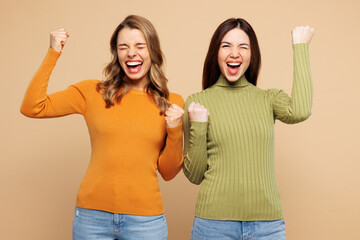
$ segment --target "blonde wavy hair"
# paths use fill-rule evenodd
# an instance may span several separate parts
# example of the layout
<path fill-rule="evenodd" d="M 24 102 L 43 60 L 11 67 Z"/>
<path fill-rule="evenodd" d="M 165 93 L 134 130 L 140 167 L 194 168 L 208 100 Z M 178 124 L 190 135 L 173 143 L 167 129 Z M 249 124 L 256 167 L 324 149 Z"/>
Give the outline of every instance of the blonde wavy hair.
<path fill-rule="evenodd" d="M 124 71 L 121 67 L 118 59 L 117 48 L 118 50 L 117 41 L 117 37 L 119 32 L 126 27 L 139 30 L 144 34 L 151 60 L 151 66 L 148 72 L 149 82 L 145 89 L 146 92 L 151 94 L 162 115 L 165 112 L 169 106 L 168 98 L 169 96 L 169 92 L 167 86 L 167 79 L 163 71 L 163 64 L 164 58 L 160 46 L 160 42 L 156 30 L 150 21 L 142 17 L 134 15 L 129 15 L 118 26 L 113 33 L 110 42 L 110 50 L 112 55 L 112 59 L 104 69 L 103 71 L 105 79 L 97 84 L 97 91 L 102 94 L 106 104 L 106 107 L 109 108 L 114 105 L 114 102 L 119 103 L 124 95 L 128 93 L 130 89 L 129 82 L 126 80 Z M 119 90 L 123 88 L 123 90 L 120 95 Z"/>

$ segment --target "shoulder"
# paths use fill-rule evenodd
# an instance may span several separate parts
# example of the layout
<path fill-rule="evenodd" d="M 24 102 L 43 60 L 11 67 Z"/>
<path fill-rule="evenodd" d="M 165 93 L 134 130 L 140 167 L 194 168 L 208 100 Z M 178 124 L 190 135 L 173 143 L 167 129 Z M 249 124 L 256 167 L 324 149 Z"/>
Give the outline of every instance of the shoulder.
<path fill-rule="evenodd" d="M 184 106 L 184 101 L 181 95 L 175 93 L 171 93 L 170 91 L 169 96 L 169 100 L 170 104 L 176 104 L 181 107 L 183 108 Z"/>
<path fill-rule="evenodd" d="M 269 100 L 271 103 L 278 102 L 287 102 L 291 99 L 290 98 L 284 91 L 280 89 L 273 88 L 264 91 L 265 95 Z"/>
<path fill-rule="evenodd" d="M 264 95 L 272 99 L 273 98 L 279 94 L 281 91 L 282 93 L 282 90 L 274 88 L 270 88 L 272 89 L 262 90 L 264 93 Z"/>
<path fill-rule="evenodd" d="M 97 92 L 97 84 L 101 81 L 93 79 L 91 80 L 84 80 L 70 86 L 75 88 L 79 91 L 84 95 L 91 95 L 96 92 Z"/>
<path fill-rule="evenodd" d="M 211 97 L 211 93 L 215 92 L 214 91 L 214 88 L 210 87 L 211 88 L 208 88 L 199 92 L 191 94 L 191 95 L 187 97 L 186 102 L 187 103 L 189 103 L 193 101 L 200 101 L 208 98 Z"/>
<path fill-rule="evenodd" d="M 72 85 L 80 89 L 81 90 L 88 90 L 86 91 L 94 89 L 96 90 L 97 84 L 101 81 L 97 80 L 94 80 L 95 79 L 91 80 L 84 80 L 79 82 L 75 84 Z"/>
<path fill-rule="evenodd" d="M 251 92 L 252 92 L 258 96 L 260 95 L 263 96 L 270 98 L 271 98 L 275 97 L 278 93 L 282 91 L 282 90 L 276 88 L 264 89 L 261 88 L 257 86 L 251 85 Z"/>

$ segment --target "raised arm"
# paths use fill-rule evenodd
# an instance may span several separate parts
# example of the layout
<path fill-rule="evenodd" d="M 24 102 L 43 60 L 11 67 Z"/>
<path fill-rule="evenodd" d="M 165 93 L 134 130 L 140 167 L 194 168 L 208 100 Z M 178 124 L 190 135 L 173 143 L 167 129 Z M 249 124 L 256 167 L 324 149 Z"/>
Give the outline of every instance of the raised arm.
<path fill-rule="evenodd" d="M 49 79 L 52 72 L 68 38 L 69 34 L 63 29 L 58 29 L 50 32 L 50 48 L 40 67 L 34 76 L 29 85 L 22 103 L 20 111 L 26 116 L 34 118 L 45 118 L 62 116 L 74 113 L 82 113 L 85 108 L 85 99 L 84 95 L 79 89 L 82 83 L 71 86 L 65 90 L 48 95 L 47 90 Z"/>
<path fill-rule="evenodd" d="M 309 57 L 309 51 L 308 47 L 314 33 L 314 29 L 308 26 L 301 26 L 293 29 L 292 33 L 293 49 L 293 83 L 291 97 L 282 91 L 276 90 L 272 90 L 270 91 L 273 96 L 272 105 L 275 118 L 283 122 L 291 124 L 300 122 L 306 120 L 311 114 L 312 101 L 313 91 Z"/>
<path fill-rule="evenodd" d="M 185 175 L 189 180 L 191 182 L 195 184 L 200 184 L 204 178 L 204 174 L 207 169 L 207 135 L 208 119 L 209 113 L 207 109 L 202 105 L 198 103 L 193 102 L 191 98 L 188 98 L 185 105 L 185 112 L 183 128 L 184 130 L 184 162 L 183 171 Z"/>

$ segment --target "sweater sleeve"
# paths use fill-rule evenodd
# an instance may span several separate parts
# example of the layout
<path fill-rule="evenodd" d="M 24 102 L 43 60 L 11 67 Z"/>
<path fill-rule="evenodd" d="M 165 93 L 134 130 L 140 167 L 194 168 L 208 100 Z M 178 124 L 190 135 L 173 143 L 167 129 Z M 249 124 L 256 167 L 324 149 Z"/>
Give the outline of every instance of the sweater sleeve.
<path fill-rule="evenodd" d="M 81 90 L 86 84 L 85 81 L 79 83 L 71 86 L 64 90 L 48 95 L 47 93 L 47 89 L 50 76 L 55 66 L 57 61 L 61 54 L 53 49 L 49 48 L 48 52 L 41 65 L 31 81 L 25 94 L 20 111 L 26 116 L 33 118 L 47 118 L 64 116 L 69 114 L 78 113 L 82 114 L 85 110 L 86 106 L 85 96 Z"/>
<path fill-rule="evenodd" d="M 274 117 L 285 123 L 292 124 L 300 122 L 306 120 L 311 114 L 312 100 L 313 92 L 309 58 L 308 44 L 294 44 L 293 47 L 293 63 L 294 67 L 293 84 L 292 88 L 291 97 L 281 90 L 273 89 L 269 90 L 272 97 L 272 106 L 274 113 Z"/>
<path fill-rule="evenodd" d="M 166 182 L 174 178 L 182 168 L 183 160 L 183 144 L 182 123 L 177 126 L 171 128 L 166 126 L 167 135 L 164 148 L 160 154 L 158 162 L 158 170 L 161 175 Z M 171 104 L 176 104 L 182 108 L 184 108 L 184 103 L 183 98 L 179 95 L 175 94 L 171 94 L 169 100 Z"/>
<path fill-rule="evenodd" d="M 185 175 L 192 183 L 196 184 L 200 184 L 204 178 L 204 174 L 207 169 L 207 132 L 208 122 L 191 122 L 188 117 L 188 112 L 187 114 L 188 107 L 193 100 L 191 96 L 186 100 L 185 107 L 185 111 L 183 124 L 184 136 L 184 162 L 183 171 Z"/>

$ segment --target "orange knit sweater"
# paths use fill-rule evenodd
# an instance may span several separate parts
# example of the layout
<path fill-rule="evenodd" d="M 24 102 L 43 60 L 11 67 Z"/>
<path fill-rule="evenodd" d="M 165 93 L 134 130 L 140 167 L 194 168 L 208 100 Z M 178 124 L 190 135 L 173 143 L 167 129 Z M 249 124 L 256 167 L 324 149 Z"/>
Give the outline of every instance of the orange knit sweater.
<path fill-rule="evenodd" d="M 173 128 L 168 128 L 164 119 L 151 96 L 143 91 L 133 89 L 122 98 L 121 102 L 107 109 L 101 94 L 96 91 L 97 80 L 86 80 L 73 85 L 62 91 L 47 95 L 47 85 L 52 71 L 60 54 L 54 50 L 50 48 L 42 64 L 29 85 L 21 107 L 21 112 L 28 117 L 37 118 L 45 118 L 58 117 L 76 113 L 83 115 L 89 130 L 92 152 L 89 166 L 79 188 L 76 206 L 83 208 L 101 210 L 116 213 L 140 215 L 148 216 L 162 214 L 164 210 L 158 184 L 157 169 L 165 181 L 174 178 L 181 168 L 183 159 L 182 152 L 183 141 L 181 125 Z M 170 94 L 169 101 L 178 105 L 183 108 L 184 103 L 182 97 L 176 94 Z"/>

